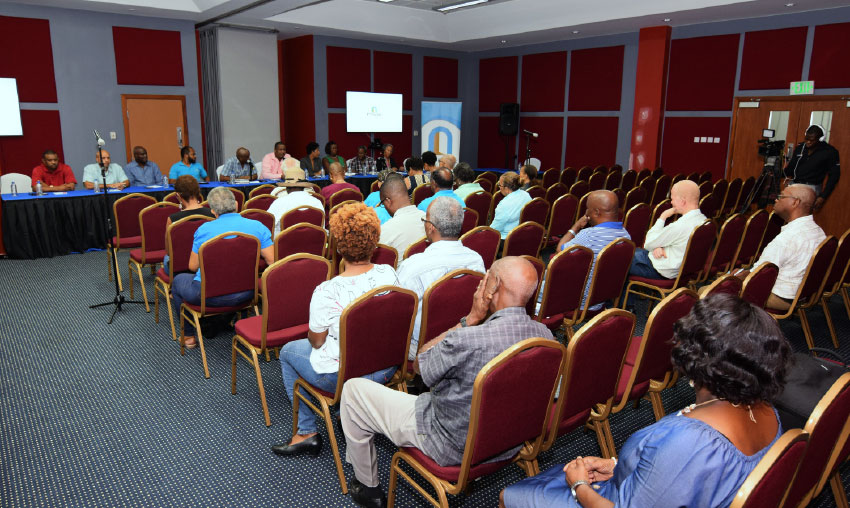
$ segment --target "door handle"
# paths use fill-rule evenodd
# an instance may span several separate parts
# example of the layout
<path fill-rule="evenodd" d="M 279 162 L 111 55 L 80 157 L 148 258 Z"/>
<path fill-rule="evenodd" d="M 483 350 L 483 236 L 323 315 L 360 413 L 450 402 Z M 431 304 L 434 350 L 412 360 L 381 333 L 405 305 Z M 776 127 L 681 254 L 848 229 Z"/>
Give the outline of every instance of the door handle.
<path fill-rule="evenodd" d="M 182 149 L 184 145 L 183 144 L 183 138 L 182 127 L 177 127 L 177 137 L 178 147 Z"/>

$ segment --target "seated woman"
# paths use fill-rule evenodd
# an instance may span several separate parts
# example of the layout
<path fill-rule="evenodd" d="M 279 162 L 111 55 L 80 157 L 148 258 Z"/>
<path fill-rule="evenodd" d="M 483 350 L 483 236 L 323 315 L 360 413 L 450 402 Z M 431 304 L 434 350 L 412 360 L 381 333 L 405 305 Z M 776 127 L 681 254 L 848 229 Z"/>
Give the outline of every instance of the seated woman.
<path fill-rule="evenodd" d="M 777 414 L 769 402 L 783 390 L 790 347 L 774 319 L 765 312 L 733 295 L 715 294 L 697 302 L 690 313 L 674 325 L 673 362 L 680 373 L 690 378 L 696 391 L 696 403 L 632 434 L 622 447 L 619 461 L 594 457 L 578 457 L 563 467 L 557 466 L 537 476 L 528 478 L 506 488 L 500 495 L 500 505 L 507 507 L 610 507 L 614 506 L 651 507 L 728 507 L 741 485 L 782 431 Z"/>
<path fill-rule="evenodd" d="M 198 181 L 192 175 L 182 175 L 175 180 L 174 187 L 179 201 L 180 211 L 171 214 L 166 222 L 166 228 L 175 222 L 189 216 L 198 215 L 215 218 L 212 210 L 201 205 L 203 201 Z M 164 271 L 168 274 L 169 268 L 169 256 L 165 254 L 163 262 Z"/>
<path fill-rule="evenodd" d="M 330 164 L 337 162 L 341 164 L 343 168 L 346 168 L 346 162 L 344 158 L 338 154 L 338 145 L 333 141 L 329 141 L 325 146 L 325 151 L 326 155 L 321 159 L 325 174 L 329 173 Z"/>
<path fill-rule="evenodd" d="M 385 285 L 398 285 L 397 275 L 392 266 L 371 264 L 371 257 L 378 243 L 380 232 L 380 223 L 374 210 L 360 202 L 340 207 L 329 219 L 330 233 L 335 238 L 338 250 L 346 262 L 344 271 L 336 277 L 319 285 L 313 293 L 310 305 L 308 338 L 291 342 L 283 346 L 280 355 L 283 381 L 288 398 L 292 402 L 295 381 L 300 377 L 317 388 L 330 392 L 335 392 L 340 359 L 339 341 L 340 329 L 339 320 L 344 309 L 353 301 L 374 288 Z M 303 405 L 299 414 L 297 434 L 293 436 L 288 444 L 276 445 L 271 448 L 274 453 L 281 455 L 319 454 L 322 446 L 321 435 L 317 433 L 314 413 Z M 392 377 L 396 369 L 392 367 L 364 377 L 379 383 L 387 383 Z"/>
<path fill-rule="evenodd" d="M 417 157 L 412 157 L 406 161 L 405 169 L 409 175 L 405 179 L 406 186 L 408 190 L 408 194 L 412 195 L 413 190 L 418 186 L 428 182 L 428 179 L 424 172 L 424 164 L 422 159 Z"/>

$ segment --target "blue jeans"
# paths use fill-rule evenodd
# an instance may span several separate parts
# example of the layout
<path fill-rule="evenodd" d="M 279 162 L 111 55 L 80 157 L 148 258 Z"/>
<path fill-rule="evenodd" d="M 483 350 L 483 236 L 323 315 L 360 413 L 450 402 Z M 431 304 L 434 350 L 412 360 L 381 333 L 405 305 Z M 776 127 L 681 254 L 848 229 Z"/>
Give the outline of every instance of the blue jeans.
<path fill-rule="evenodd" d="M 179 317 L 181 304 L 185 302 L 195 305 L 200 305 L 201 282 L 194 280 L 195 273 L 183 273 L 175 276 L 172 282 L 172 300 Z M 253 297 L 253 290 L 207 298 L 206 302 L 208 306 L 223 307 L 234 306 L 249 300 Z M 190 336 L 194 335 L 194 328 L 190 321 L 187 319 L 184 326 L 183 335 Z"/>
<path fill-rule="evenodd" d="M 281 348 L 280 359 L 283 380 L 288 398 L 292 404 L 295 381 L 300 377 L 311 385 L 324 391 L 333 393 L 336 389 L 338 376 L 338 372 L 320 374 L 315 372 L 310 362 L 310 358 L 313 348 L 308 339 L 302 339 L 288 343 Z M 298 435 L 314 434 L 317 430 L 314 411 L 302 403 L 299 408 Z M 383 384 L 390 380 L 397 369 L 396 367 L 390 367 L 362 377 Z"/>
<path fill-rule="evenodd" d="M 169 272 L 169 257 L 167 254 L 164 256 L 163 263 L 163 269 L 166 274 L 170 273 Z"/>
<path fill-rule="evenodd" d="M 666 278 L 656 271 L 650 260 L 650 252 L 642 248 L 636 248 L 628 274 L 652 279 L 664 279 Z"/>

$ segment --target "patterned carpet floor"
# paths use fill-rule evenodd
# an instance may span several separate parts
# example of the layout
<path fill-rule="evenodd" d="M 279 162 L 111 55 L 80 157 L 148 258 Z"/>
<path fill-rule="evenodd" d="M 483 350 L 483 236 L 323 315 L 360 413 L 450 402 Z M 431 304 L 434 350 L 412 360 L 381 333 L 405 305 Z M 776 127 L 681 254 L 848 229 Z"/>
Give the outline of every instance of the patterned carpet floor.
<path fill-rule="evenodd" d="M 157 324 L 141 305 L 127 305 L 111 325 L 106 325 L 111 306 L 90 310 L 88 305 L 111 300 L 114 286 L 106 279 L 107 256 L 103 251 L 30 261 L 0 259 L 0 275 L 4 288 L 0 304 L 0 507 L 323 507 L 356 506 L 339 488 L 331 450 L 326 445 L 319 457 L 284 458 L 273 455 L 269 446 L 288 440 L 292 427 L 290 405 L 285 395 L 278 361 L 261 364 L 273 426 L 264 426 L 254 373 L 245 361 L 238 362 L 237 395 L 230 392 L 230 331 L 208 339 L 207 352 L 212 377 L 205 380 L 197 348 L 180 357 L 178 345 L 171 340 L 167 314 Z M 476 482 L 466 494 L 450 499 L 452 506 L 494 507 L 501 489 L 524 477 L 516 466 Z M 541 471 L 579 455 L 599 454 L 594 434 L 579 430 L 560 438 L 554 448 L 540 457 Z M 634 409 L 630 407 L 612 418 L 612 429 L 618 449 L 631 433 L 654 422 L 649 402 Z M 838 297 L 830 304 L 845 357 L 850 357 L 850 321 Z M 665 408 L 671 413 L 693 402 L 693 393 L 684 381 L 664 394 Z M 379 435 L 377 445 L 382 486 L 388 486 L 390 458 L 396 447 Z M 831 346 L 822 312 L 818 308 L 809 315 L 819 347 Z M 430 506 L 403 481 L 398 489 L 398 507 Z M 786 319 L 780 325 L 797 350 L 806 348 L 799 322 Z M 828 507 L 835 504 L 828 488 L 811 506 Z M 127 253 L 122 253 L 118 261 L 127 287 Z M 845 464 L 841 472 L 845 487 L 850 486 L 850 468 Z M 145 273 L 149 299 L 153 299 L 153 276 Z M 646 318 L 639 307 L 638 334 Z M 336 435 L 344 448 L 344 438 L 337 425 Z M 343 464 L 348 478 L 354 473 L 349 465 Z"/>

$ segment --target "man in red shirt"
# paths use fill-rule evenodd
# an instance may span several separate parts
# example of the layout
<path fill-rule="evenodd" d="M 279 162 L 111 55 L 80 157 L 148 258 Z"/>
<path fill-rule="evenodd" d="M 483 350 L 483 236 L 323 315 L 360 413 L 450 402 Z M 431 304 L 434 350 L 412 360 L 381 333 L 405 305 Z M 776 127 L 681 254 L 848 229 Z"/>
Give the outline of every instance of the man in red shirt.
<path fill-rule="evenodd" d="M 359 191 L 358 187 L 352 184 L 345 182 L 345 171 L 340 163 L 336 162 L 330 164 L 329 169 L 329 176 L 331 184 L 321 189 L 321 193 L 327 202 L 329 203 L 330 198 L 334 193 L 344 189 L 351 189 Z"/>
<path fill-rule="evenodd" d="M 43 154 L 42 159 L 42 163 L 34 168 L 32 172 L 32 187 L 34 191 L 39 180 L 42 184 L 42 190 L 46 192 L 69 191 L 74 189 L 77 183 L 72 170 L 68 165 L 59 162 L 58 154 L 52 150 L 46 150 Z"/>

